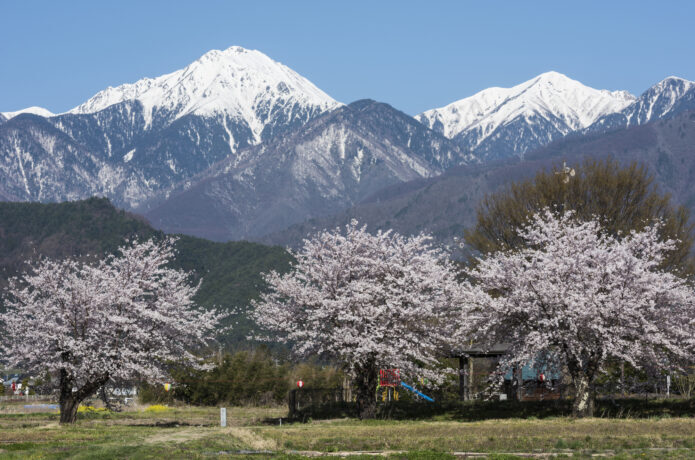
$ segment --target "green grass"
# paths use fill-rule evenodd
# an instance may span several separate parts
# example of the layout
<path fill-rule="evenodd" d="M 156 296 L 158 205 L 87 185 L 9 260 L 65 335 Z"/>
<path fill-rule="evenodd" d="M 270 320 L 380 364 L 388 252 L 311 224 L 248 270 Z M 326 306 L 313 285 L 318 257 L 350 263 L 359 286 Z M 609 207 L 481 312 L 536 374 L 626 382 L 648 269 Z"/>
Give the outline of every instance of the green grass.
<path fill-rule="evenodd" d="M 275 440 L 278 446 L 287 449 L 329 451 L 376 450 L 406 450 L 453 452 L 460 451 L 477 452 L 592 451 L 658 448 L 675 448 L 692 449 L 695 430 L 695 419 L 690 418 L 654 419 L 598 419 L 576 420 L 565 418 L 538 420 L 491 420 L 479 422 L 439 421 L 381 421 L 361 422 L 352 420 L 323 423 L 296 424 L 288 427 L 257 427 L 253 430 L 263 437 Z"/>
<path fill-rule="evenodd" d="M 0 458 L 166 458 L 170 459 L 187 458 L 202 458 L 223 451 L 237 451 L 241 449 L 252 449 L 257 440 L 248 437 L 242 427 L 261 424 L 265 418 L 285 415 L 285 408 L 229 408 L 227 413 L 229 428 L 219 428 L 219 407 L 176 407 L 163 411 L 149 411 L 145 409 L 116 413 L 93 412 L 89 411 L 78 414 L 78 422 L 73 426 L 59 426 L 57 411 L 48 413 L 18 413 L 19 405 L 0 407 Z"/>
<path fill-rule="evenodd" d="M 310 451 L 327 454 L 347 451 L 358 454 L 351 458 L 382 458 L 416 460 L 452 459 L 455 452 L 476 452 L 495 459 L 511 459 L 527 453 L 552 453 L 559 456 L 587 458 L 597 453 L 609 458 L 695 458 L 695 417 L 601 418 L 578 420 L 565 417 L 552 417 L 529 419 L 516 418 L 464 421 L 441 416 L 415 420 L 383 420 L 361 421 L 351 418 L 324 420 L 278 425 L 277 418 L 286 415 L 285 408 L 228 408 L 228 428 L 218 427 L 219 409 L 214 407 L 175 407 L 162 411 L 137 410 L 119 413 L 81 413 L 75 426 L 59 426 L 56 413 L 21 413 L 20 406 L 0 406 L 0 458 L 78 458 L 164 458 L 168 460 L 183 458 L 302 458 Z M 246 451 L 265 452 L 253 455 Z"/>

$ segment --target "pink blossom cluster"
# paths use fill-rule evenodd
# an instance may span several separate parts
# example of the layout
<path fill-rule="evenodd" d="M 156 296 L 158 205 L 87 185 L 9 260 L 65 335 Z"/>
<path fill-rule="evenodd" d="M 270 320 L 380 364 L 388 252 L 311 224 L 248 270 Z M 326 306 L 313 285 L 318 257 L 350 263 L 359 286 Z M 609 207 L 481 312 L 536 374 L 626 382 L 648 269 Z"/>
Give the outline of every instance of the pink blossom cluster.
<path fill-rule="evenodd" d="M 199 287 L 189 285 L 188 273 L 167 267 L 174 255 L 173 238 L 162 241 L 135 242 L 120 248 L 117 255 L 110 256 L 95 264 L 86 264 L 71 259 L 60 261 L 42 260 L 21 278 L 12 280 L 6 297 L 7 311 L 0 316 L 0 323 L 6 334 L 1 345 L 4 360 L 36 375 L 50 374 L 73 389 L 93 388 L 96 383 L 141 379 L 156 382 L 168 379 L 167 366 L 173 362 L 195 364 L 200 360 L 190 350 L 205 345 L 214 333 L 221 316 L 217 311 L 204 311 L 194 306 L 193 297 Z"/>
<path fill-rule="evenodd" d="M 370 234 L 354 220 L 344 231 L 324 231 L 305 241 L 303 248 L 295 254 L 296 262 L 291 272 L 286 274 L 272 272 L 265 277 L 270 289 L 255 305 L 254 320 L 274 338 L 278 337 L 291 344 L 296 354 L 302 357 L 322 356 L 337 360 L 351 373 L 366 366 L 401 369 L 401 373 L 412 378 L 425 377 L 437 381 L 442 375 L 434 370 L 442 349 L 449 339 L 449 326 L 458 289 L 454 267 L 445 252 L 435 247 L 429 236 L 404 237 L 389 231 Z"/>
<path fill-rule="evenodd" d="M 511 346 L 500 367 L 519 366 L 542 359 L 553 362 L 561 369 L 567 369 L 577 388 L 588 387 L 609 360 L 626 362 L 638 368 L 648 365 L 667 370 L 677 368 L 681 362 L 691 360 L 695 342 L 695 299 L 692 283 L 660 268 L 665 255 L 676 246 L 674 241 L 659 239 L 659 224 L 624 235 L 614 236 L 606 234 L 598 220 L 578 221 L 570 211 L 561 216 L 547 210 L 535 216 L 519 233 L 528 245 L 524 249 L 490 254 L 478 259 L 474 267 L 467 270 L 458 322 L 462 327 L 460 333 L 481 347 L 488 348 L 497 343 L 507 343 Z"/>

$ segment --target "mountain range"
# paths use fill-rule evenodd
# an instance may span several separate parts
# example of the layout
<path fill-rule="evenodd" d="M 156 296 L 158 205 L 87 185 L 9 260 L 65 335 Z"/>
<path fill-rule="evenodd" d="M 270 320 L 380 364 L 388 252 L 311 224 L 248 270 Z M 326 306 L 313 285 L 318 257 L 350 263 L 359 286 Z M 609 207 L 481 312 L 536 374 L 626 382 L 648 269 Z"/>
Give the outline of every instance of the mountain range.
<path fill-rule="evenodd" d="M 637 162 L 647 167 L 660 191 L 670 195 L 674 203 L 683 205 L 695 216 L 695 143 L 695 111 L 683 111 L 672 117 L 604 133 L 569 136 L 527 153 L 523 160 L 515 157 L 495 162 L 462 167 L 453 167 L 437 177 L 408 182 L 384 188 L 353 207 L 326 217 L 313 219 L 265 236 L 262 241 L 266 243 L 295 247 L 308 235 L 322 229 L 342 227 L 355 218 L 373 231 L 391 229 L 404 234 L 431 233 L 440 241 L 455 247 L 463 236 L 464 230 L 475 225 L 478 203 L 487 195 L 505 189 L 509 184 L 531 178 L 539 171 L 562 166 L 563 162 L 576 168 L 586 159 L 600 160 L 610 158 L 624 165 Z"/>
<path fill-rule="evenodd" d="M 462 176 L 472 184 L 477 170 L 489 175 L 494 168 L 530 169 L 539 151 L 558 142 L 604 136 L 675 117 L 695 109 L 695 83 L 675 77 L 666 78 L 637 97 L 623 91 L 595 90 L 556 72 L 548 72 L 511 88 L 490 88 L 441 108 L 432 109 L 412 117 L 384 103 L 368 100 L 344 104 L 333 99 L 302 76 L 258 51 L 234 47 L 222 51 L 212 50 L 183 69 L 162 76 L 106 89 L 66 113 L 56 114 L 38 107 L 0 114 L 0 199 L 7 201 L 68 201 L 103 195 L 122 208 L 144 214 L 156 228 L 219 240 L 270 238 L 311 218 L 320 223 L 378 202 L 382 203 L 405 190 L 418 190 L 419 184 L 438 184 Z M 474 209 L 477 195 L 491 187 L 481 185 L 462 202 Z M 426 209 L 413 229 L 430 228 L 426 216 L 437 209 Z M 440 209 L 444 202 L 431 202 L 429 207 Z"/>
<path fill-rule="evenodd" d="M 363 99 L 315 118 L 296 131 L 245 150 L 237 156 L 228 157 L 195 178 L 192 183 L 179 186 L 168 197 L 145 211 L 144 215 L 157 227 L 169 232 L 193 234 L 216 240 L 258 238 L 260 228 L 265 233 L 276 231 L 311 217 L 325 216 L 354 205 L 385 186 L 438 175 L 451 166 L 468 162 L 472 159 L 454 143 L 386 104 Z"/>
<path fill-rule="evenodd" d="M 481 159 L 498 159 L 513 156 L 522 156 L 525 152 L 573 132 L 587 128 L 603 116 L 618 112 L 633 103 L 636 98 L 626 91 L 609 91 L 590 88 L 557 72 L 548 72 L 511 88 L 489 88 L 469 97 L 452 103 L 444 107 L 426 111 L 415 117 L 427 126 L 454 140 L 462 146 L 475 152 Z"/>

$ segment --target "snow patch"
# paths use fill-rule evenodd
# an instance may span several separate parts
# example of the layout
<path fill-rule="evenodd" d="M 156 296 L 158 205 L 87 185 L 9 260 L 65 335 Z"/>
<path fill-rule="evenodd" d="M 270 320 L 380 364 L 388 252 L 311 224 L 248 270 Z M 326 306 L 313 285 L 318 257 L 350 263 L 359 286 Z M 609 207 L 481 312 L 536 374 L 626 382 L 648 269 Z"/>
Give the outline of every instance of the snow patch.
<path fill-rule="evenodd" d="M 123 161 L 126 163 L 130 162 L 133 158 L 134 154 L 136 151 L 136 149 L 132 149 L 123 156 Z"/>
<path fill-rule="evenodd" d="M 44 117 L 51 117 L 55 115 L 55 114 L 48 110 L 44 108 L 36 106 L 32 106 L 27 108 L 12 112 L 2 112 L 2 115 L 8 120 L 18 115 L 26 113 L 32 114 Z"/>

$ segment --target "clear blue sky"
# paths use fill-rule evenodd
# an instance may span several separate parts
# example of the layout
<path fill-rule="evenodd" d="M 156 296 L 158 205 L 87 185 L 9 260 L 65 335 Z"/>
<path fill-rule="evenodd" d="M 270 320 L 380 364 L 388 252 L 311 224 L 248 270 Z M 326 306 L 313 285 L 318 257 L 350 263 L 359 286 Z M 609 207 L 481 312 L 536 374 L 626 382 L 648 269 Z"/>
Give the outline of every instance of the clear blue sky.
<path fill-rule="evenodd" d="M 209 50 L 237 45 L 258 50 L 298 71 L 336 99 L 347 103 L 365 97 L 383 101 L 411 114 L 452 102 L 490 86 L 511 86 L 548 70 L 557 70 L 592 87 L 628 90 L 637 94 L 669 74 L 695 80 L 695 2 L 691 1 L 495 1 L 298 1 L 95 1 L 62 1 L 0 0 L 0 112 L 38 105 L 55 112 L 67 111 L 103 88 L 180 69 Z"/>

